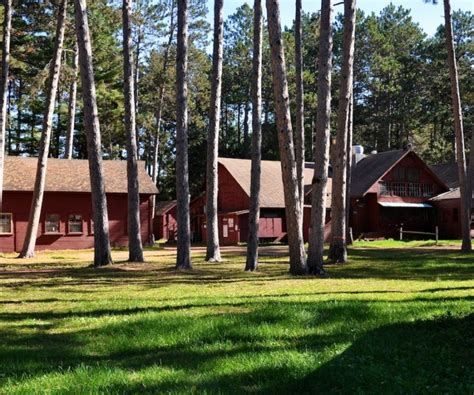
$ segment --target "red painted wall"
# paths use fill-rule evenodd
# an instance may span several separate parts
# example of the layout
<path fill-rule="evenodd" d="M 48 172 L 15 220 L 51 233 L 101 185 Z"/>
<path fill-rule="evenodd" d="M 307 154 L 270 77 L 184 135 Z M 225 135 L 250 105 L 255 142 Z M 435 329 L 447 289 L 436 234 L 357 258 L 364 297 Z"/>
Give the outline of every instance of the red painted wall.
<path fill-rule="evenodd" d="M 94 243 L 91 226 L 92 206 L 90 193 L 59 193 L 45 192 L 37 238 L 37 250 L 83 249 L 93 247 Z M 31 202 L 32 193 L 26 192 L 4 192 L 3 213 L 13 213 L 13 235 L 0 235 L 0 251 L 5 252 L 21 251 L 25 236 Z M 127 194 L 107 194 L 110 240 L 112 246 L 124 246 L 128 245 L 127 228 Z M 151 232 L 150 195 L 140 195 L 140 207 L 142 238 L 143 243 L 147 243 Z M 45 233 L 44 222 L 46 214 L 58 214 L 60 218 L 60 234 L 49 235 Z M 83 233 L 79 235 L 69 235 L 67 229 L 69 214 L 82 215 L 83 225 Z"/>
<path fill-rule="evenodd" d="M 249 198 L 240 186 L 223 165 L 219 164 L 218 170 L 219 174 L 218 210 L 221 212 L 235 211 L 249 208 Z"/>
<path fill-rule="evenodd" d="M 462 238 L 461 219 L 461 206 L 460 199 L 450 199 L 448 200 L 442 200 L 434 202 L 436 207 L 440 238 L 451 239 L 458 239 Z M 471 237 L 474 237 L 473 223 L 471 223 Z M 472 219 L 474 210 L 471 208 L 471 217 Z M 474 199 L 471 204 L 474 209 Z M 457 216 L 453 211 L 457 210 Z"/>
<path fill-rule="evenodd" d="M 154 219 L 154 223 L 153 228 L 154 232 L 155 240 L 165 239 L 171 242 L 176 241 L 177 229 L 177 217 L 176 206 L 167 212 L 161 215 L 156 215 Z"/>

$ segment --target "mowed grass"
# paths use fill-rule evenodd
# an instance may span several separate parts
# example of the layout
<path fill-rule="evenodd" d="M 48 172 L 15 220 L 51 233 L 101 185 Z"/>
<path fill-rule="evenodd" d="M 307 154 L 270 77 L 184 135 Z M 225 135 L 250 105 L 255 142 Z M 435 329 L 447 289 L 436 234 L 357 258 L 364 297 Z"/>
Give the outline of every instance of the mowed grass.
<path fill-rule="evenodd" d="M 474 393 L 474 258 L 446 248 L 394 242 L 389 246 L 376 242 L 370 244 L 360 242 L 350 249 L 350 264 L 339 266 L 327 266 L 328 278 L 289 277 L 285 247 L 265 247 L 259 273 L 243 273 L 244 257 L 238 248 L 224 252 L 225 263 L 205 264 L 201 250 L 194 253 L 194 271 L 174 272 L 174 252 L 171 248 L 146 251 L 147 264 L 134 265 L 125 263 L 126 251 L 114 251 L 115 265 L 100 269 L 89 268 L 92 251 L 41 253 L 31 261 L 18 261 L 12 255 L 0 256 L 0 392 L 5 394 L 26 393 L 293 393 Z"/>

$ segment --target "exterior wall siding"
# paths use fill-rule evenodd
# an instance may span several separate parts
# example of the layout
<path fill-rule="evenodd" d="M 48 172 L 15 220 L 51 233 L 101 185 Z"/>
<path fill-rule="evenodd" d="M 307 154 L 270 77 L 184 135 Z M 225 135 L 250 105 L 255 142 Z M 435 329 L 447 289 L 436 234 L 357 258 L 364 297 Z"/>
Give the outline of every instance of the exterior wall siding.
<path fill-rule="evenodd" d="M 93 247 L 94 243 L 92 224 L 92 212 L 91 197 L 89 193 L 61 193 L 45 192 L 37 238 L 36 250 L 84 249 Z M 20 251 L 24 241 L 31 202 L 32 192 L 10 192 L 6 191 L 4 195 L 4 205 L 3 212 L 13 214 L 13 235 L 0 235 L 0 252 L 6 252 Z M 127 225 L 127 194 L 107 194 L 110 240 L 112 246 L 128 246 Z M 151 229 L 150 202 L 150 195 L 140 195 L 140 207 L 142 239 L 143 243 L 148 242 Z M 45 229 L 45 217 L 49 214 L 57 214 L 60 218 L 60 227 L 58 234 L 46 234 Z M 83 231 L 79 234 L 72 234 L 68 232 L 68 220 L 70 215 L 81 215 Z"/>

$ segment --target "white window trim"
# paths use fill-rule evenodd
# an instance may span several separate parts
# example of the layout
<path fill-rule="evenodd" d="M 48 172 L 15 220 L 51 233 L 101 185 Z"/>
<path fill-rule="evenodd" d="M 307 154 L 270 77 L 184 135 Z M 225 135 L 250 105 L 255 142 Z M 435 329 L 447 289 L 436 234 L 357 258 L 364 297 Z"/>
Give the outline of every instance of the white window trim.
<path fill-rule="evenodd" d="M 10 217 L 10 226 L 11 232 L 1 232 L 0 230 L 0 235 L 4 236 L 13 235 L 13 213 L 1 212 L 0 213 L 2 215 L 9 215 Z"/>
<path fill-rule="evenodd" d="M 68 216 L 67 227 L 67 234 L 72 235 L 80 235 L 84 234 L 84 219 L 83 215 L 79 214 L 71 214 Z M 81 217 L 81 221 L 82 227 L 81 225 L 82 230 L 80 232 L 72 231 L 70 229 L 70 220 L 71 216 L 79 216 Z"/>
<path fill-rule="evenodd" d="M 45 215 L 44 226 L 44 234 L 47 235 L 56 235 L 61 234 L 61 218 L 59 214 L 52 213 L 54 214 L 47 214 Z M 50 215 L 57 215 L 58 217 L 58 231 L 56 232 L 51 231 L 47 231 L 46 228 L 47 216 Z"/>

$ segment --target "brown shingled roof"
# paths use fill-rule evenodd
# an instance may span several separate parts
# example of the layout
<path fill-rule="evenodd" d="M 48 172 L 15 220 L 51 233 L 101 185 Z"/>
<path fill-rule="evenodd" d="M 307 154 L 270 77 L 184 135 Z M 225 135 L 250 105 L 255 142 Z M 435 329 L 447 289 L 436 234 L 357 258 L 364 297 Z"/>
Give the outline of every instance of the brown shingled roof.
<path fill-rule="evenodd" d="M 48 158 L 45 192 L 91 192 L 88 160 L 71 160 Z M 8 156 L 5 158 L 4 181 L 3 189 L 6 191 L 32 191 L 34 187 L 37 163 L 37 158 L 31 157 L 20 157 Z M 127 162 L 116 160 L 104 160 L 103 165 L 105 180 L 106 193 L 127 193 Z M 141 194 L 156 194 L 158 191 L 152 180 L 148 175 L 142 162 L 139 162 L 139 185 Z"/>
<path fill-rule="evenodd" d="M 393 150 L 369 155 L 360 161 L 353 168 L 351 176 L 351 196 L 358 197 L 362 197 L 370 188 L 377 181 L 399 161 L 411 151 L 409 150 Z"/>
<path fill-rule="evenodd" d="M 157 201 L 156 204 L 155 211 L 156 215 L 162 215 L 166 213 L 170 210 L 176 206 L 177 202 L 176 200 L 172 200 L 170 201 Z"/>
<path fill-rule="evenodd" d="M 452 163 L 439 164 L 430 166 L 431 170 L 450 188 L 455 188 L 459 187 L 457 162 L 450 162 Z"/>
<path fill-rule="evenodd" d="M 261 161 L 261 182 L 260 205 L 263 208 L 279 208 L 284 207 L 284 194 L 281 170 L 281 163 L 278 161 Z M 237 182 L 248 196 L 250 196 L 251 161 L 247 159 L 219 158 L 219 163 L 225 167 Z M 310 185 L 314 172 L 313 168 L 314 164 L 308 163 L 305 167 L 304 173 L 305 187 L 305 192 Z M 329 208 L 330 204 L 331 179 L 328 183 L 328 198 L 327 203 Z"/>

